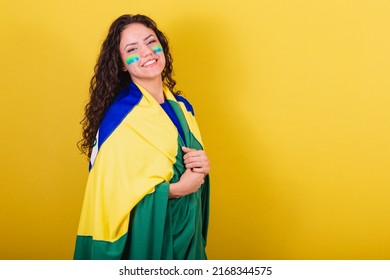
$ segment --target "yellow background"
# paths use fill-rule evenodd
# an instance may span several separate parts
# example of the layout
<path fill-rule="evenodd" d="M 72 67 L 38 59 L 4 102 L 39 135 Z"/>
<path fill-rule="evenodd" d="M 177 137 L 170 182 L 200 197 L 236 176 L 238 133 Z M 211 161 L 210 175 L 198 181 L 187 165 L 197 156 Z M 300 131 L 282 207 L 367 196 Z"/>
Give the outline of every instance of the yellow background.
<path fill-rule="evenodd" d="M 178 1 L 102 1 L 48 1 L 2 0 L 0 6 L 1 57 L 0 148 L 0 259 L 71 259 L 87 175 L 88 160 L 79 153 L 76 145 L 81 133 L 80 122 L 87 99 L 89 81 L 102 42 L 112 21 L 123 13 L 143 13 L 153 18 L 170 39 L 178 87 L 194 105 L 212 167 L 212 207 L 208 246 L 209 259 L 390 259 L 390 51 L 390 2 L 386 0 L 328 0 Z"/>

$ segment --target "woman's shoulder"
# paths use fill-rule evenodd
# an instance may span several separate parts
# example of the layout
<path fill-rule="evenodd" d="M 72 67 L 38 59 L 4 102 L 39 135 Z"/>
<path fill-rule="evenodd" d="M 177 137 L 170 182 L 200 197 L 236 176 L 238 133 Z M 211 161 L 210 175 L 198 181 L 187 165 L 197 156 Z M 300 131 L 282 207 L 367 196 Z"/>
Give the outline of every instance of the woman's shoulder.
<path fill-rule="evenodd" d="M 185 106 L 187 110 L 188 111 L 192 113 L 192 115 L 194 115 L 194 111 L 193 107 L 189 101 L 183 96 L 181 95 L 175 95 L 177 101 L 183 103 Z"/>

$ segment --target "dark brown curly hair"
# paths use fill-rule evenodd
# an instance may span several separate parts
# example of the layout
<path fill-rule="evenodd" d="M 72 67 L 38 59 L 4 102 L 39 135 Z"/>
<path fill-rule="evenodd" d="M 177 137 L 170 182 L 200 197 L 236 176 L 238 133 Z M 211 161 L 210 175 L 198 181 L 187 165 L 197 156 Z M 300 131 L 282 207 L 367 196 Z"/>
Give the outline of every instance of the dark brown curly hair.
<path fill-rule="evenodd" d="M 164 84 L 170 89 L 173 94 L 178 95 L 180 91 L 173 90 L 177 82 L 172 78 L 173 72 L 172 66 L 173 60 L 169 50 L 168 41 L 167 37 L 158 29 L 156 23 L 151 19 L 144 15 L 130 15 L 126 14 L 119 17 L 112 23 L 109 29 L 108 34 L 102 45 L 99 57 L 94 68 L 94 74 L 90 82 L 90 98 L 89 102 L 85 107 L 85 117 L 80 123 L 84 132 L 82 133 L 83 139 L 78 142 L 78 146 L 82 153 L 90 157 L 100 123 L 107 109 L 121 90 L 131 82 L 131 78 L 128 72 L 122 71 L 123 63 L 121 59 L 119 48 L 121 33 L 130 23 L 140 23 L 153 30 L 162 46 L 166 60 L 165 68 L 162 73 L 162 79 Z"/>

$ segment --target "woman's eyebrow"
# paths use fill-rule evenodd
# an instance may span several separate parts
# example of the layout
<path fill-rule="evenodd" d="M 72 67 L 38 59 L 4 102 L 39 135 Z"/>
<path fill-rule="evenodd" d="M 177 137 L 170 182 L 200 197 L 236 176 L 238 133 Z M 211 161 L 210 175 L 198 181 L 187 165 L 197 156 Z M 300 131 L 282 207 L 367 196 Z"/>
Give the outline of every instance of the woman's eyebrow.
<path fill-rule="evenodd" d="M 133 42 L 133 43 L 126 44 L 124 48 L 123 47 L 124 50 L 129 46 L 137 45 L 138 43 L 137 42 Z M 149 39 L 151 37 L 155 35 L 151 34 L 147 36 L 144 40 L 145 41 Z"/>
<path fill-rule="evenodd" d="M 144 40 L 145 41 L 149 39 L 151 37 L 155 35 L 151 34 L 147 36 Z"/>
<path fill-rule="evenodd" d="M 125 50 L 128 46 L 131 46 L 139 44 L 137 42 L 133 42 L 133 43 L 126 44 L 123 49 Z"/>

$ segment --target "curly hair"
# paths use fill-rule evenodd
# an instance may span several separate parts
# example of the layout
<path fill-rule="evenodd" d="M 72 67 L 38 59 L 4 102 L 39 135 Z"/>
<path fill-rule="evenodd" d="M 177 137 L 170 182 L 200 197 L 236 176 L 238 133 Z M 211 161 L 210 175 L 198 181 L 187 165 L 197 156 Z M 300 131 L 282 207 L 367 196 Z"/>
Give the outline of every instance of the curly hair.
<path fill-rule="evenodd" d="M 78 147 L 82 153 L 90 157 L 100 123 L 106 111 L 121 90 L 131 82 L 131 78 L 128 72 L 122 71 L 123 63 L 120 55 L 119 46 L 122 32 L 129 24 L 136 23 L 140 23 L 153 30 L 162 46 L 166 61 L 165 67 L 162 73 L 162 78 L 163 82 L 170 90 L 174 95 L 179 95 L 181 92 L 174 89 L 176 82 L 172 77 L 173 73 L 173 68 L 172 66 L 173 60 L 169 50 L 168 41 L 167 37 L 158 29 L 156 23 L 151 19 L 144 15 L 130 15 L 126 14 L 119 17 L 112 23 L 109 29 L 108 34 L 102 45 L 101 50 L 94 69 L 94 74 L 91 80 L 89 89 L 90 97 L 89 103 L 85 107 L 85 116 L 81 122 L 83 131 L 82 133 L 83 139 L 78 142 Z"/>

